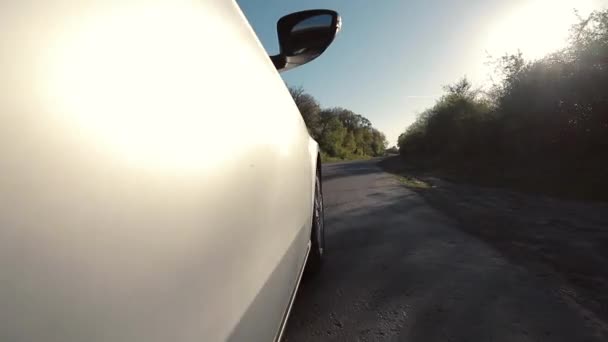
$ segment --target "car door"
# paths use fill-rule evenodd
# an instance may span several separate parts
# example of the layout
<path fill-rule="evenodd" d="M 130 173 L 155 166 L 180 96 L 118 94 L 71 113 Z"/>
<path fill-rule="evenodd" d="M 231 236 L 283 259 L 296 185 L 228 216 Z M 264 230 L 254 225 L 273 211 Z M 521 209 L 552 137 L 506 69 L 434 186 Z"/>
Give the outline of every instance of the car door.
<path fill-rule="evenodd" d="M 314 160 L 309 155 L 314 146 L 282 80 L 235 2 L 226 0 L 179 1 L 87 0 L 79 1 L 30 1 L 3 3 L 0 12 L 0 73 L 3 77 L 0 95 L 0 195 L 0 303 L 0 341 L 165 341 L 272 340 L 276 336 L 305 259 L 310 230 Z"/>

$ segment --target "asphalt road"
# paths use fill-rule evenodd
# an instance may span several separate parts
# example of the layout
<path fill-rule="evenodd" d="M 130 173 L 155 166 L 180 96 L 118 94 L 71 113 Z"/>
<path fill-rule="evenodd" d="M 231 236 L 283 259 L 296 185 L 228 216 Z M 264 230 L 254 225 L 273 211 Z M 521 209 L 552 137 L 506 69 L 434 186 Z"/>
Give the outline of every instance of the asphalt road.
<path fill-rule="evenodd" d="M 413 341 L 599 341 L 603 338 L 592 331 L 583 315 L 556 294 L 548 280 L 533 274 L 527 269 L 511 262 L 496 249 L 466 232 L 455 221 L 428 205 L 422 197 L 399 183 L 395 176 L 382 172 L 374 161 L 328 164 L 323 168 L 326 214 L 326 262 L 320 274 L 304 280 L 291 313 L 285 336 L 286 341 L 373 341 L 380 340 Z"/>

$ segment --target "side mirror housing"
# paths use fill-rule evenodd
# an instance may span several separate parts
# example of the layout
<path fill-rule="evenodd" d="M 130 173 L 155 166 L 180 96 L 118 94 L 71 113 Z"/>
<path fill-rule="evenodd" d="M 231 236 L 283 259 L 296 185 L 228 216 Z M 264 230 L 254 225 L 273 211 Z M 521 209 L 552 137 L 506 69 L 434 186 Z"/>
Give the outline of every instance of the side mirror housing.
<path fill-rule="evenodd" d="M 277 30 L 280 50 L 280 54 L 270 57 L 278 71 L 285 71 L 312 61 L 323 53 L 333 41 L 341 27 L 341 19 L 337 12 L 330 10 L 307 10 L 309 11 L 296 12 L 283 17 L 277 23 Z"/>

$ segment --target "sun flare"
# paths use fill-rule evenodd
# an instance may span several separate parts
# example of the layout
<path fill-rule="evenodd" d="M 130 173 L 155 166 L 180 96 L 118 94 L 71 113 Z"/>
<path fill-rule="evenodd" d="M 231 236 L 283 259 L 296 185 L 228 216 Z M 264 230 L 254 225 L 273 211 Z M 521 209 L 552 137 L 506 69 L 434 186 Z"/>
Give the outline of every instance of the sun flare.
<path fill-rule="evenodd" d="M 520 50 L 526 59 L 536 59 L 541 58 L 547 54 L 563 48 L 567 43 L 571 26 L 577 22 L 575 10 L 582 16 L 586 16 L 599 5 L 597 0 L 530 0 L 514 6 L 513 10 L 498 18 L 495 26 L 489 29 L 486 35 L 485 50 L 492 56 L 498 56 L 508 53 L 514 53 Z"/>

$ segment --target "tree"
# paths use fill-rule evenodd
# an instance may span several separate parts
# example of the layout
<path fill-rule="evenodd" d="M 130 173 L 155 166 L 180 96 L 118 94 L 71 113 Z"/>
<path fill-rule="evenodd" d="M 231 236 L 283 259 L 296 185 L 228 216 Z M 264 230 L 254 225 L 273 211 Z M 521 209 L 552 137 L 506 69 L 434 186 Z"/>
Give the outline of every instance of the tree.
<path fill-rule="evenodd" d="M 339 107 L 321 109 L 318 102 L 301 88 L 292 88 L 290 92 L 304 119 L 310 133 L 318 142 L 322 151 L 329 156 L 344 159 L 367 156 L 378 156 L 383 155 L 387 144 L 384 134 L 374 128 L 367 118 L 348 109 Z"/>
<path fill-rule="evenodd" d="M 320 118 L 319 114 L 321 110 L 320 106 L 316 99 L 312 96 L 306 93 L 302 87 L 289 87 L 289 91 L 305 122 L 310 134 L 317 140 L 320 136 Z"/>
<path fill-rule="evenodd" d="M 504 162 L 515 161 L 543 165 L 550 161 L 559 160 L 560 165 L 577 165 L 582 160 L 603 160 L 608 146 L 608 55 L 608 10 L 594 12 L 573 26 L 569 45 L 538 60 L 526 62 L 520 52 L 500 57 L 495 63 L 498 69 L 499 80 L 486 96 L 474 88 L 466 77 L 444 88 L 445 94 L 431 107 L 418 116 L 417 120 L 400 135 L 398 145 L 402 155 L 410 157 L 430 157 L 452 164 L 465 158 L 482 164 L 491 159 L 499 159 Z"/>
<path fill-rule="evenodd" d="M 346 135 L 348 134 L 346 129 L 338 118 L 334 116 L 328 116 L 324 124 L 319 141 L 321 149 L 327 153 L 332 156 L 337 157 L 343 158 L 345 155 L 344 150 L 342 146 Z"/>

